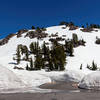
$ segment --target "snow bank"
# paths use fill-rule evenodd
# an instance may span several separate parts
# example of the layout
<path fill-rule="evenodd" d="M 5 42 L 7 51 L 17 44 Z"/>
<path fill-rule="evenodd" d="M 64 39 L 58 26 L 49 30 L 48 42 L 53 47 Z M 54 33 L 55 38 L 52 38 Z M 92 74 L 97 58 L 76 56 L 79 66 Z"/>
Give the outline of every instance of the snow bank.
<path fill-rule="evenodd" d="M 25 85 L 14 73 L 5 67 L 0 65 L 0 90 L 3 89 L 12 89 L 24 87 Z"/>
<path fill-rule="evenodd" d="M 91 89 L 100 90 L 100 71 L 96 71 L 98 72 L 94 72 L 85 76 L 81 81 L 79 84 L 79 87 L 85 89 Z"/>
<path fill-rule="evenodd" d="M 68 82 L 72 81 L 75 82 L 79 82 L 84 76 L 84 74 L 82 72 L 73 70 L 67 70 L 69 71 L 65 71 L 64 73 L 56 75 L 57 76 L 52 76 L 51 79 L 52 81 L 57 82 Z"/>

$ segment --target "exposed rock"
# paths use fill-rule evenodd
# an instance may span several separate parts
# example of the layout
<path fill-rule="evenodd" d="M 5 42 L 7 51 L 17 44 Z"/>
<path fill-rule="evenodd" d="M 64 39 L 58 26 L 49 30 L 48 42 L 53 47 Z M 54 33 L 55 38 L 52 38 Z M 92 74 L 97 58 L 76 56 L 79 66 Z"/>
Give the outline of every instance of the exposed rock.
<path fill-rule="evenodd" d="M 66 37 L 66 35 L 62 35 L 62 37 Z"/>
<path fill-rule="evenodd" d="M 34 38 L 43 39 L 41 38 L 45 38 L 49 35 L 46 33 L 42 33 L 44 32 L 40 33 L 36 32 L 38 31 L 32 31 L 28 32 L 25 36 L 25 37 L 29 37 L 30 39 Z"/>
<path fill-rule="evenodd" d="M 62 29 L 66 29 L 66 27 L 62 27 Z"/>
<path fill-rule="evenodd" d="M 8 42 L 12 37 L 16 35 L 17 34 L 12 34 L 14 33 L 10 34 L 6 37 L 0 41 L 0 46 L 5 44 L 8 43 Z"/>
<path fill-rule="evenodd" d="M 74 30 L 79 29 L 77 28 L 79 27 L 75 26 L 71 25 L 73 26 L 69 26 L 69 30 Z"/>
<path fill-rule="evenodd" d="M 84 29 L 79 29 L 83 32 L 91 32 L 95 30 L 92 28 L 82 28 Z"/>
<path fill-rule="evenodd" d="M 51 34 L 51 37 L 58 37 L 58 33 L 54 34 Z"/>
<path fill-rule="evenodd" d="M 28 32 L 28 30 L 24 29 L 20 30 L 19 30 L 17 34 L 17 38 L 21 37 L 23 33 Z"/>
<path fill-rule="evenodd" d="M 21 67 L 19 67 L 15 66 L 14 69 L 23 70 L 25 70 Z"/>
<path fill-rule="evenodd" d="M 55 38 L 51 38 L 48 40 L 52 42 L 57 41 L 64 41 L 65 39 L 61 37 L 56 37 L 58 38 L 53 39 Z"/>
<path fill-rule="evenodd" d="M 59 41 L 64 41 L 65 39 L 61 37 L 57 37 L 56 40 Z"/>

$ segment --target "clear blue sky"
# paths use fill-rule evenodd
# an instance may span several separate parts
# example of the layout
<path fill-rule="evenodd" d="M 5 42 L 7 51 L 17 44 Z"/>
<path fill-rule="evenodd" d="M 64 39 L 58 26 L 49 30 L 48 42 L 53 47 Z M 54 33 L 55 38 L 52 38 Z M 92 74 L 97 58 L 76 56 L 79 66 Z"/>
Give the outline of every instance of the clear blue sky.
<path fill-rule="evenodd" d="M 0 34 L 4 34 L 7 35 L 7 34 L 15 32 L 19 30 L 20 29 L 25 28 L 29 28 L 33 25 L 36 26 L 45 27 L 53 25 L 55 25 L 59 24 L 59 22 L 64 20 L 67 21 L 73 21 L 77 24 L 80 25 L 82 22 L 83 24 L 87 22 L 91 23 L 95 23 L 99 24 L 100 22 L 100 0 L 1 0 L 0 3 Z"/>

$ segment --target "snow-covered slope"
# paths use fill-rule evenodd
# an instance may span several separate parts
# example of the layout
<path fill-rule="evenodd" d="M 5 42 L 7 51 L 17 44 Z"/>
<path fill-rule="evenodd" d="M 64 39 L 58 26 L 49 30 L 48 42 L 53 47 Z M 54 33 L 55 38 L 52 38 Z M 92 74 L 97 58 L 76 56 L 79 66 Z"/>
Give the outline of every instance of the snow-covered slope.
<path fill-rule="evenodd" d="M 37 38 L 31 39 L 28 37 L 24 38 L 27 32 L 23 34 L 23 36 L 19 38 L 18 38 L 15 36 L 10 39 L 8 43 L 2 46 L 0 46 L 0 65 L 1 65 L 12 71 L 24 84 L 37 87 L 38 86 L 42 84 L 47 82 L 51 82 L 52 80 L 56 80 L 63 79 L 63 81 L 67 81 L 70 78 L 75 80 L 76 78 L 79 82 L 81 80 L 83 76 L 93 72 L 86 68 L 87 64 L 90 64 L 90 66 L 93 60 L 98 64 L 96 65 L 100 66 L 100 54 L 99 56 L 100 49 L 100 45 L 95 44 L 96 36 L 99 37 L 100 37 L 100 31 L 98 28 L 98 32 L 92 31 L 91 33 L 89 32 L 82 32 L 79 27 L 78 29 L 71 31 L 68 27 L 65 29 L 62 28 L 66 26 L 55 26 L 47 28 L 46 34 L 47 32 L 50 36 L 52 33 L 54 34 L 58 32 L 58 35 L 61 36 L 66 35 L 65 39 L 71 39 L 73 33 L 77 34 L 79 39 L 83 39 L 82 38 L 86 41 L 86 46 L 80 46 L 76 48 L 74 48 L 74 57 L 67 57 L 67 59 L 66 70 L 63 72 L 46 72 L 43 70 L 39 71 L 35 71 L 29 72 L 25 70 L 17 70 L 13 69 L 14 65 L 13 63 L 16 62 L 13 59 L 13 57 L 16 52 L 17 45 L 21 44 L 29 46 L 30 43 L 33 42 L 39 41 L 40 45 L 45 41 L 49 43 L 50 43 L 49 38 L 49 36 L 41 41 L 36 39 Z M 22 63 L 21 61 L 20 67 L 25 67 L 27 62 L 23 61 Z M 82 63 L 83 67 L 81 71 L 80 69 L 80 66 Z M 66 79 L 65 76 L 67 76 L 68 77 Z M 1 79 L 3 78 L 1 77 L 0 77 Z M 62 43 L 65 41 L 61 42 Z M 30 29 L 29 31 L 31 31 Z M 67 72 L 67 75 L 66 74 Z M 78 74 L 75 74 L 76 73 Z M 60 75 L 60 78 L 59 77 Z"/>

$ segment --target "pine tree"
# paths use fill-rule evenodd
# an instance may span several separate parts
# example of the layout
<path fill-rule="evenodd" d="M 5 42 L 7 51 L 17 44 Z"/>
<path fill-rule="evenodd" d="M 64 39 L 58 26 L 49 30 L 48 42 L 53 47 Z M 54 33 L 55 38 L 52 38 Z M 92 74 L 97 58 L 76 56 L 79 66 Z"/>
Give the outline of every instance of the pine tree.
<path fill-rule="evenodd" d="M 66 62 L 66 55 L 64 49 L 64 47 L 59 45 L 60 46 L 54 47 L 53 46 L 53 50 L 51 52 L 51 56 L 53 61 L 54 69 L 57 70 L 64 70 L 65 69 L 64 66 Z"/>
<path fill-rule="evenodd" d="M 84 28 L 84 25 L 82 25 L 82 28 Z"/>
<path fill-rule="evenodd" d="M 42 47 L 42 50 L 45 56 L 47 50 L 46 49 L 45 40 Z"/>
<path fill-rule="evenodd" d="M 17 54 L 16 52 L 17 58 L 17 64 L 21 63 L 20 62 L 21 57 L 20 52 L 20 46 L 18 44 L 17 49 Z"/>
<path fill-rule="evenodd" d="M 30 70 L 31 70 L 35 69 L 33 67 L 33 61 L 31 57 L 30 62 Z"/>
<path fill-rule="evenodd" d="M 35 55 L 39 53 L 40 49 L 39 44 L 39 42 L 35 42 L 34 51 L 34 53 Z"/>
<path fill-rule="evenodd" d="M 46 31 L 46 28 L 42 27 L 42 29 L 41 27 L 42 31 Z"/>
<path fill-rule="evenodd" d="M 30 53 L 35 54 L 35 55 L 40 52 L 39 42 L 35 42 L 35 43 L 32 42 L 29 47 L 30 49 Z"/>
<path fill-rule="evenodd" d="M 82 63 L 80 66 L 80 70 L 82 70 Z"/>
<path fill-rule="evenodd" d="M 33 26 L 30 28 L 35 29 L 35 27 Z"/>
<path fill-rule="evenodd" d="M 78 42 L 78 38 L 77 34 L 74 34 L 72 35 L 74 44 L 77 44 Z"/>
<path fill-rule="evenodd" d="M 87 64 L 87 68 L 90 69 L 92 68 Z"/>
<path fill-rule="evenodd" d="M 94 63 L 94 60 L 92 63 L 92 68 L 91 66 L 92 70 L 97 70 L 97 64 Z"/>
<path fill-rule="evenodd" d="M 69 49 L 68 47 L 69 56 L 73 56 L 73 52 L 74 52 L 73 48 L 73 44 L 71 43 L 69 43 Z"/>
<path fill-rule="evenodd" d="M 29 67 L 27 63 L 26 70 L 29 70 Z"/>
<path fill-rule="evenodd" d="M 49 47 L 46 46 L 44 41 L 42 48 L 42 49 L 44 56 L 47 55 L 49 55 Z"/>
<path fill-rule="evenodd" d="M 39 70 L 43 67 L 42 56 L 39 54 L 37 54 L 35 60 L 34 65 L 34 69 Z"/>
<path fill-rule="evenodd" d="M 53 66 L 53 62 L 52 58 L 49 58 L 49 62 L 48 60 L 49 64 L 49 68 L 52 72 L 54 68 Z"/>
<path fill-rule="evenodd" d="M 87 67 L 87 68 L 94 71 L 98 69 L 97 66 L 98 65 L 94 63 L 94 62 L 93 60 L 91 68 L 88 64 Z"/>
<path fill-rule="evenodd" d="M 69 23 L 64 21 L 62 21 L 62 23 L 61 21 L 59 25 L 64 25 L 68 26 Z"/>
<path fill-rule="evenodd" d="M 29 55 L 27 46 L 23 47 L 25 48 L 25 51 L 26 61 L 30 60 L 29 59 Z"/>
<path fill-rule="evenodd" d="M 38 33 L 41 33 L 42 31 L 38 26 L 36 30 Z"/>
<path fill-rule="evenodd" d="M 35 51 L 35 47 L 33 42 L 32 42 L 29 47 L 30 47 L 30 51 L 33 55 Z"/>

